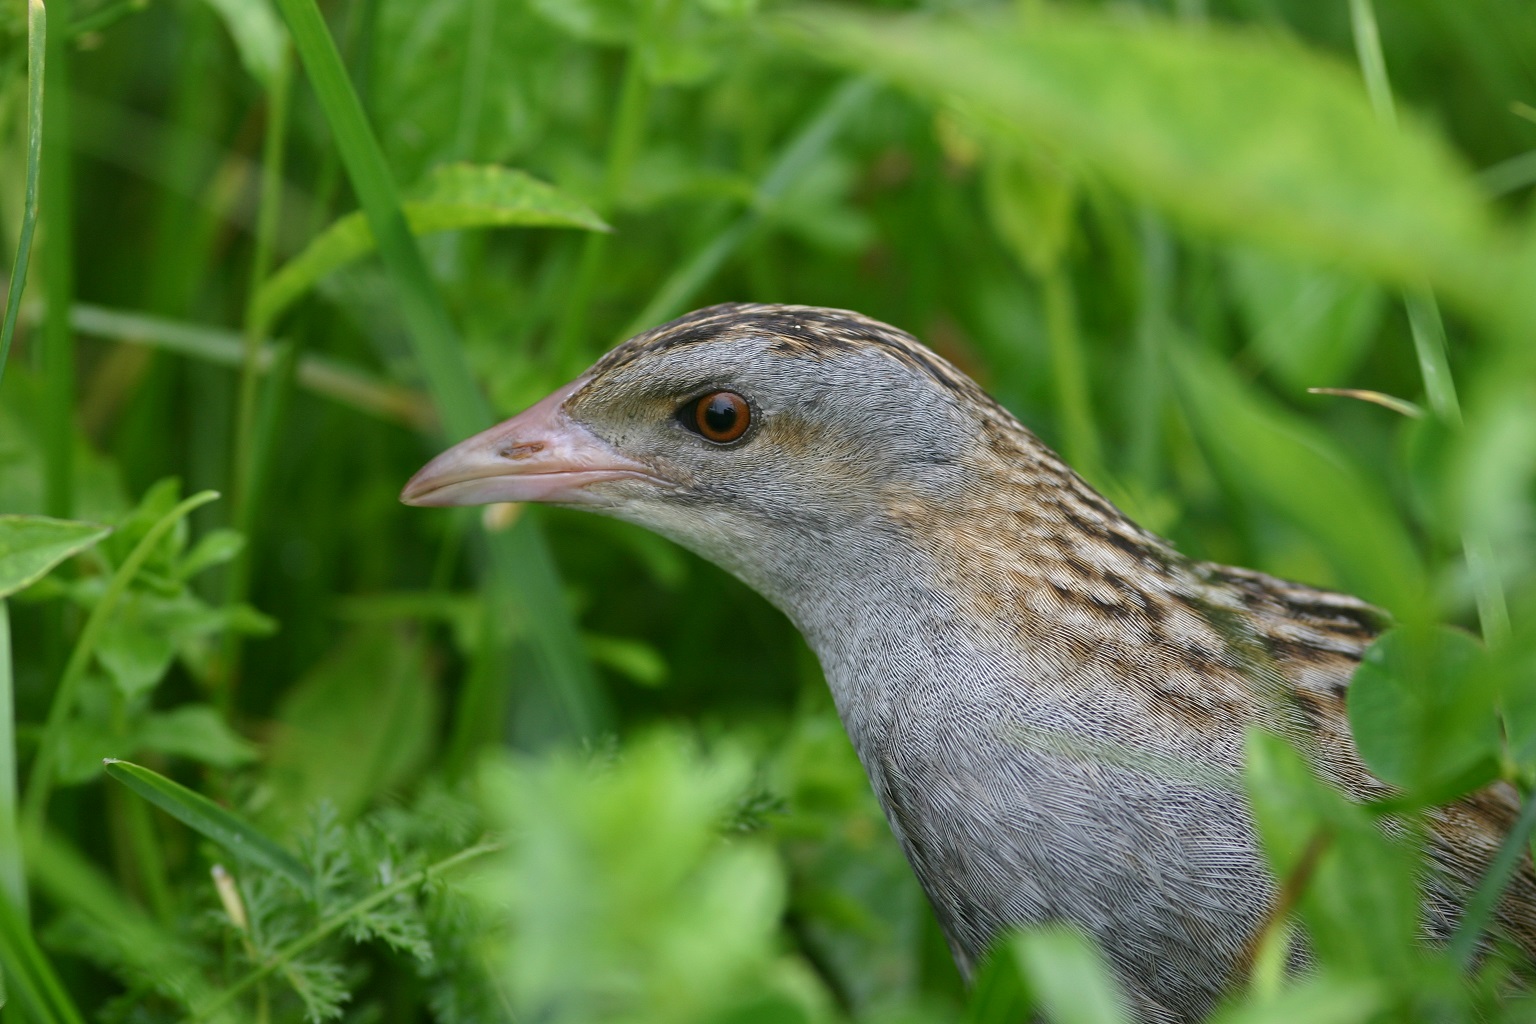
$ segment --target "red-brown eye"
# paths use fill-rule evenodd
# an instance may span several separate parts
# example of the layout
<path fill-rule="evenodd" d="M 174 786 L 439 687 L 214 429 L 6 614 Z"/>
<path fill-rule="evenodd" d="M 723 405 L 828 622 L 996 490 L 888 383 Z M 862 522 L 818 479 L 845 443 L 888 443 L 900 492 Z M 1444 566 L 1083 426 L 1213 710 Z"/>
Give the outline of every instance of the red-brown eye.
<path fill-rule="evenodd" d="M 743 435 L 749 426 L 751 413 L 749 403 L 740 395 L 727 391 L 720 391 L 704 395 L 692 403 L 686 410 L 685 423 L 708 440 L 723 444 L 735 441 Z"/>

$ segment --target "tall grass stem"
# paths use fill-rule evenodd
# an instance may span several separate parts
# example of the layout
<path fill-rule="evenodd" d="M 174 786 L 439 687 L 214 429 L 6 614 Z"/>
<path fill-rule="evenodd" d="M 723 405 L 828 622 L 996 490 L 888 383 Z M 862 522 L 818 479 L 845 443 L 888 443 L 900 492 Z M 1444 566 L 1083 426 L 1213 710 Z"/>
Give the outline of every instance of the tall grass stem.
<path fill-rule="evenodd" d="M 69 312 L 74 300 L 73 231 L 72 197 L 73 193 L 72 154 L 69 108 L 69 56 L 67 32 L 45 34 L 44 84 L 51 110 L 42 125 L 42 185 L 39 196 L 40 215 L 44 230 L 42 261 L 46 310 L 41 340 L 44 405 L 42 412 L 45 477 L 45 508 L 49 515 L 67 519 L 73 510 L 75 362 Z M 51 0 L 51 12 L 56 25 L 70 24 L 70 0 Z"/>
<path fill-rule="evenodd" d="M 4 315 L 0 323 L 0 382 L 4 374 L 24 292 L 38 210 L 38 182 L 42 155 L 44 86 L 46 62 L 46 13 L 42 0 L 29 0 L 28 13 L 26 136 L 26 165 L 23 206 L 16 255 L 12 267 Z"/>
<path fill-rule="evenodd" d="M 489 406 L 477 386 L 441 298 L 405 220 L 393 179 L 315 0 L 277 0 L 332 133 L 345 168 L 370 225 L 389 276 L 395 285 L 412 349 L 451 439 L 463 438 L 484 428 L 491 419 Z M 589 736 L 603 719 L 603 702 L 543 538 L 526 517 L 515 529 L 491 536 L 490 606 L 494 609 L 519 608 L 531 661 L 562 715 L 547 726 L 569 737 Z"/>
<path fill-rule="evenodd" d="M 1447 342 L 1444 324 L 1435 295 L 1428 287 L 1405 289 L 1403 298 L 1420 371 L 1432 411 L 1449 428 L 1459 431 L 1463 423 L 1462 411 L 1447 356 Z M 1506 640 L 1510 627 L 1507 601 L 1488 536 L 1469 530 L 1462 534 L 1463 553 L 1476 602 L 1483 639 L 1493 647 Z M 1367 91 L 1378 117 L 1393 125 L 1397 121 L 1391 86 L 1371 0 L 1350 0 L 1351 23 L 1358 57 Z"/>

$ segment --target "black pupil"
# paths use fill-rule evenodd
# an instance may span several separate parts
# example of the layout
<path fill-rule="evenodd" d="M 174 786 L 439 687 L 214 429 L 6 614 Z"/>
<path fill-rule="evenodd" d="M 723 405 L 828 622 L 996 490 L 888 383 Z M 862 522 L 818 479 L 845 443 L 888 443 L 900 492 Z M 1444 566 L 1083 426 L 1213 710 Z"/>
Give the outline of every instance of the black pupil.
<path fill-rule="evenodd" d="M 712 397 L 708 402 L 703 412 L 703 420 L 708 429 L 715 434 L 728 434 L 734 429 L 740 414 L 736 400 L 729 396 L 720 394 Z"/>

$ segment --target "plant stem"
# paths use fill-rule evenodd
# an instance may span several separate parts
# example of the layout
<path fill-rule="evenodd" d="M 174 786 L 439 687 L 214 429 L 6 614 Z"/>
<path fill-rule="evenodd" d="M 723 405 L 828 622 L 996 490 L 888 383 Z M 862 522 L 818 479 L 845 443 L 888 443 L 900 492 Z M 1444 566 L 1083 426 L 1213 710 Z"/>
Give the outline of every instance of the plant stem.
<path fill-rule="evenodd" d="M 43 422 L 45 468 L 45 507 L 49 515 L 68 519 L 73 508 L 74 398 L 75 364 L 72 333 L 68 318 L 74 295 L 71 146 L 69 108 L 69 56 L 65 32 L 55 32 L 46 37 L 45 85 L 52 111 L 42 126 L 42 157 L 44 181 L 39 200 L 45 232 L 42 259 L 45 281 L 46 312 L 42 334 Z M 50 0 L 55 24 L 66 25 L 70 22 L 69 0 Z"/>
<path fill-rule="evenodd" d="M 215 491 L 203 491 L 184 500 L 153 524 L 115 573 L 90 613 L 66 665 L 46 718 L 23 801 L 23 820 L 28 831 L 39 832 L 44 821 L 65 720 L 76 702 L 79 687 L 104 629 L 119 601 L 143 564 L 163 538 L 181 519 L 219 496 Z"/>
<path fill-rule="evenodd" d="M 265 327 L 258 311 L 258 296 L 271 268 L 273 249 L 281 212 L 282 178 L 292 63 L 289 49 L 285 46 L 268 93 L 268 115 L 264 140 L 260 200 L 242 337 L 242 364 L 238 400 L 232 480 L 233 527 L 246 538 L 246 545 L 229 566 L 225 594 L 226 607 L 244 603 L 249 588 L 260 463 L 268 446 L 257 437 L 257 410 Z M 233 708 L 239 682 L 240 634 L 232 630 L 226 633 L 214 683 L 220 710 L 227 718 Z M 282 375 L 272 375 L 273 386 L 283 387 Z"/>
<path fill-rule="evenodd" d="M 1470 901 L 1448 947 L 1450 954 L 1465 969 L 1469 968 L 1480 937 L 1510 877 L 1526 853 L 1527 844 L 1536 826 L 1536 789 L 1527 794 L 1518 819 L 1508 834 Z"/>
<path fill-rule="evenodd" d="M 342 910 L 327 917 L 307 933 L 282 948 L 272 958 L 222 990 L 217 997 L 197 1008 L 184 1020 L 183 1024 L 196 1024 L 207 1019 L 231 1003 L 244 991 L 293 960 L 318 943 L 342 928 L 350 921 L 402 893 L 427 883 L 434 876 L 446 873 L 458 866 L 502 848 L 499 843 L 485 842 L 461 851 L 401 879 Z"/>
<path fill-rule="evenodd" d="M 12 268 L 3 320 L 0 324 L 0 381 L 3 378 L 27 277 L 32 241 L 38 214 L 38 183 L 42 152 L 42 137 L 44 82 L 46 62 L 46 13 L 41 0 L 29 0 L 28 25 L 27 151 L 23 207 L 16 255 Z"/>
<path fill-rule="evenodd" d="M 5 600 L 0 598 L 0 889 L 24 921 L 28 915 L 24 863 L 17 820 L 17 754 L 15 742 L 15 706 L 8 608 Z"/>
<path fill-rule="evenodd" d="M 1447 357 L 1446 332 L 1434 293 L 1427 288 L 1405 289 L 1403 297 L 1418 362 L 1431 409 L 1439 420 L 1453 431 L 1459 431 L 1463 423 L 1459 400 Z M 1491 646 L 1499 646 L 1509 634 L 1509 616 L 1506 598 L 1489 539 L 1479 531 L 1465 530 L 1462 534 L 1463 554 L 1474 591 L 1483 638 Z M 1397 124 L 1395 106 L 1371 0 L 1350 0 L 1351 21 L 1357 54 L 1367 91 L 1378 117 L 1388 124 Z"/>

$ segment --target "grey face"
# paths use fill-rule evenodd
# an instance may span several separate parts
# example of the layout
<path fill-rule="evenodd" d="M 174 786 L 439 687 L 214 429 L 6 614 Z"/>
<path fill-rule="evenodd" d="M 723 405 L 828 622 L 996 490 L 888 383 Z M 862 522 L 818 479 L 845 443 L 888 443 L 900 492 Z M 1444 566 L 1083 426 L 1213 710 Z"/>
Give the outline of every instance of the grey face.
<path fill-rule="evenodd" d="M 402 499 L 415 504 L 462 504 L 525 500 L 578 506 L 647 526 L 726 567 L 782 605 L 785 585 L 802 586 L 806 572 L 834 568 L 878 534 L 882 510 L 893 495 L 940 502 L 957 482 L 959 452 L 976 429 L 959 401 L 915 368 L 870 345 L 826 351 L 803 345 L 786 347 L 778 335 L 751 332 L 662 347 L 622 361 L 609 357 L 585 377 L 519 416 L 470 439 L 434 460 L 408 484 Z M 712 440 L 700 427 L 696 404 L 722 392 L 741 399 L 748 425 L 733 441 Z"/>
<path fill-rule="evenodd" d="M 941 498 L 968 430 L 959 409 L 910 368 L 870 348 L 818 358 L 774 352 L 771 339 L 749 336 L 677 347 L 620 365 L 591 379 L 565 406 L 573 420 L 674 487 L 656 488 L 637 481 L 616 481 L 610 488 L 619 501 L 604 511 L 664 533 L 762 586 L 765 559 L 799 562 L 807 551 L 831 559 L 879 521 L 892 490 Z M 721 444 L 700 429 L 698 403 L 722 392 L 743 399 L 750 421 L 740 437 Z"/>

